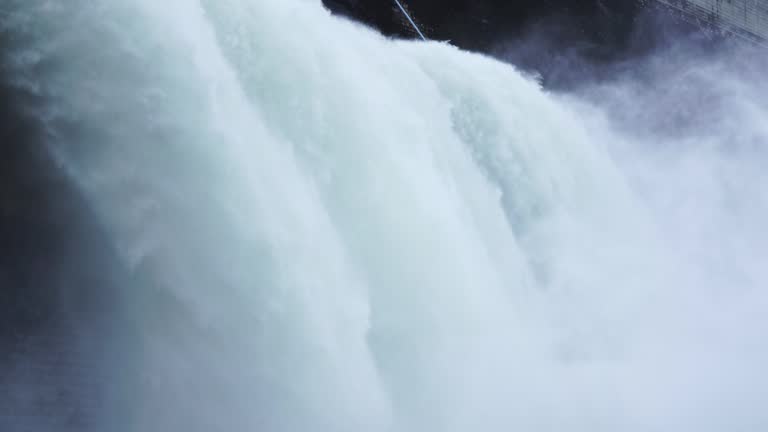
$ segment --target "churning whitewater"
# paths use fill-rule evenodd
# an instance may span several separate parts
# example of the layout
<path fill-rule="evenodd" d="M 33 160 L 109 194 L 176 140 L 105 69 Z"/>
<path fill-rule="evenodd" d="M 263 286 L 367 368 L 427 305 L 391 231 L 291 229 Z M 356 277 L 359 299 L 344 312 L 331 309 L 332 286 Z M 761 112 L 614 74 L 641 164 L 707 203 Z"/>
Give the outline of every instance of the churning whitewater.
<path fill-rule="evenodd" d="M 759 258 L 768 244 L 761 222 L 768 213 L 768 181 L 755 161 L 766 161 L 764 149 L 723 156 L 722 144 L 742 137 L 765 145 L 768 108 L 761 101 L 749 102 L 750 119 L 740 135 L 711 133 L 692 157 L 644 135 L 618 131 L 595 106 L 542 91 L 536 80 L 505 64 L 440 43 L 394 41 L 329 14 L 317 0 L 111 0 L 62 2 L 14 0 L 9 24 L 21 35 L 9 66 L 24 86 L 46 101 L 34 110 L 46 127 L 50 150 L 83 191 L 130 271 L 134 313 L 144 338 L 142 349 L 122 361 L 139 377 L 114 409 L 130 422 L 113 427 L 137 431 L 415 432 L 524 431 L 753 431 L 768 427 L 765 326 L 767 276 Z M 665 151 L 677 151 L 674 162 L 658 162 Z"/>

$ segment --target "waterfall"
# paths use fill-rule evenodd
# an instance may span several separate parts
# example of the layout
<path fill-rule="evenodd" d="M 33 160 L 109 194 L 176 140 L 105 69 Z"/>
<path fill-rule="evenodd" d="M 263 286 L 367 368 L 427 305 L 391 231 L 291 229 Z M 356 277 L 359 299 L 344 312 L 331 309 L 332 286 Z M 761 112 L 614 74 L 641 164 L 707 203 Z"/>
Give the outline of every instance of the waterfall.
<path fill-rule="evenodd" d="M 654 136 L 619 126 L 605 107 L 581 97 L 552 94 L 510 65 L 442 43 L 394 41 L 328 13 L 317 0 L 111 0 L 75 1 L 11 0 L 3 26 L 18 37 L 5 62 L 17 85 L 35 96 L 34 114 L 46 132 L 48 150 L 86 197 L 132 277 L 129 284 L 137 343 L 115 372 L 132 383 L 115 414 L 113 430 L 160 431 L 502 431 L 757 430 L 768 425 L 764 339 L 767 275 L 758 256 L 768 250 L 763 216 L 768 216 L 768 179 L 764 173 L 767 106 L 753 95 L 738 93 L 743 125 L 719 124 L 701 137 Z M 644 98 L 627 90 L 603 97 L 628 114 L 627 98 Z M 727 96 L 743 90 L 743 83 L 728 81 Z M 752 144 L 732 153 L 722 146 L 730 142 Z M 705 81 L 707 70 L 691 70 Z"/>

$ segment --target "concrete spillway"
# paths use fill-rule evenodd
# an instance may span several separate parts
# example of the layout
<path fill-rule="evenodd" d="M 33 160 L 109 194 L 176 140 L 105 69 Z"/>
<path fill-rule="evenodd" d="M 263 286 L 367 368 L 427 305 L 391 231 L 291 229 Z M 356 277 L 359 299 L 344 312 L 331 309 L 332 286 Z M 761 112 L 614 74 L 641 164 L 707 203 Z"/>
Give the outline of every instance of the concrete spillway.
<path fill-rule="evenodd" d="M 683 12 L 690 18 L 713 25 L 738 35 L 764 44 L 768 44 L 768 0 L 658 0 L 664 4 L 670 6 Z"/>

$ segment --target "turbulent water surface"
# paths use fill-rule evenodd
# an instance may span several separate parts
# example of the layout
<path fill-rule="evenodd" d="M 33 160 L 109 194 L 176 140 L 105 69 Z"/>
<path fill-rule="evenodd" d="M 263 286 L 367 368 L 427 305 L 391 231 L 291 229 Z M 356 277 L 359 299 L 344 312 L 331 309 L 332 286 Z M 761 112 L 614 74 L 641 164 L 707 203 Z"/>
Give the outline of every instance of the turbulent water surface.
<path fill-rule="evenodd" d="M 4 0 L 2 29 L 13 36 L 2 65 L 15 87 L 30 95 L 27 108 L 45 132 L 47 148 L 86 198 L 128 272 L 120 288 L 130 300 L 132 342 L 107 367 L 119 385 L 101 430 L 166 431 L 755 431 L 768 427 L 768 348 L 766 344 L 768 218 L 768 91 L 749 61 L 765 53 L 709 57 L 701 62 L 681 50 L 644 67 L 645 74 L 568 97 L 550 94 L 513 67 L 442 43 L 393 41 L 329 14 L 317 0 L 104 0 L 82 1 Z"/>

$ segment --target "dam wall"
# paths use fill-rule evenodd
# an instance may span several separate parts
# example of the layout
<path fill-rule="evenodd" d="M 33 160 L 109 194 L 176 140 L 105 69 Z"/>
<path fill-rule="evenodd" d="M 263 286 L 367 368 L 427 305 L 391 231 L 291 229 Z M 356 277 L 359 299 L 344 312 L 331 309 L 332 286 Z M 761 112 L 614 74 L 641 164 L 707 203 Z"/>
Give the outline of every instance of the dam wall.
<path fill-rule="evenodd" d="M 689 18 L 705 24 L 712 25 L 726 31 L 768 46 L 768 0 L 657 0 L 661 3 L 683 12 Z"/>

